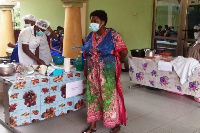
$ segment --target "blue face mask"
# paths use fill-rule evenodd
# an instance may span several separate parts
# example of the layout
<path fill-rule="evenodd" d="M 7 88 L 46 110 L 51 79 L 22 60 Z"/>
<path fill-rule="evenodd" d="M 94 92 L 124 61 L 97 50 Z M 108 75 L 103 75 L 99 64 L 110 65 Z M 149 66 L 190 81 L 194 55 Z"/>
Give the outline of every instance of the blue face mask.
<path fill-rule="evenodd" d="M 97 32 L 99 29 L 99 24 L 97 23 L 91 23 L 89 27 L 90 30 L 94 32 Z"/>
<path fill-rule="evenodd" d="M 30 27 L 32 25 L 30 24 L 25 24 L 24 28 Z"/>
<path fill-rule="evenodd" d="M 43 35 L 43 33 L 40 29 L 40 31 L 36 31 L 36 35 L 41 36 Z"/>

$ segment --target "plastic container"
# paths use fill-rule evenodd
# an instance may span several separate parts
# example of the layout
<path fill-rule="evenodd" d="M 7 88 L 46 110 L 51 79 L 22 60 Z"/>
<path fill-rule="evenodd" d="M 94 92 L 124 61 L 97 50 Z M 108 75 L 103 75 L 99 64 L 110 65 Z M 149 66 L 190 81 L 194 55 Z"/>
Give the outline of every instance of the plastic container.
<path fill-rule="evenodd" d="M 75 66 L 77 71 L 82 71 L 83 69 L 83 65 L 82 60 L 80 56 L 79 54 L 76 60 Z"/>
<path fill-rule="evenodd" d="M 55 65 L 63 65 L 64 61 L 64 58 L 66 57 L 62 56 L 53 56 L 53 61 Z"/>
<path fill-rule="evenodd" d="M 52 75 L 54 76 L 58 76 L 63 75 L 63 69 L 56 69 L 54 70 Z"/>

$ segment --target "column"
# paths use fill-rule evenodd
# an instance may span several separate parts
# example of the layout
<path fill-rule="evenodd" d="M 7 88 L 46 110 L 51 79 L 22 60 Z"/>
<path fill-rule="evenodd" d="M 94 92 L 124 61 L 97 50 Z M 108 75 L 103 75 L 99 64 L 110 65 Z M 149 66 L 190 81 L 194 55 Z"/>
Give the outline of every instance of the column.
<path fill-rule="evenodd" d="M 86 0 L 60 0 L 64 3 L 65 11 L 65 15 L 64 28 L 64 32 L 63 49 L 63 56 L 68 57 L 66 58 L 76 59 L 79 54 L 81 57 L 81 52 L 80 54 L 81 49 L 72 49 L 72 47 L 77 47 L 82 46 L 82 37 L 81 20 L 81 9 L 79 9 L 83 6 L 83 2 Z"/>
<path fill-rule="evenodd" d="M 15 43 L 14 32 L 13 25 L 13 21 L 12 16 L 13 8 L 16 4 L 17 3 L 9 2 L 2 2 L 1 4 L 0 2 L 1 17 L 0 34 L 0 57 L 2 57 L 7 56 L 6 51 L 7 47 L 8 48 L 7 44 L 9 43 L 7 42 Z"/>
<path fill-rule="evenodd" d="M 168 26 L 174 26 L 172 22 L 173 20 L 173 15 L 172 11 L 173 13 L 172 5 L 168 5 Z"/>

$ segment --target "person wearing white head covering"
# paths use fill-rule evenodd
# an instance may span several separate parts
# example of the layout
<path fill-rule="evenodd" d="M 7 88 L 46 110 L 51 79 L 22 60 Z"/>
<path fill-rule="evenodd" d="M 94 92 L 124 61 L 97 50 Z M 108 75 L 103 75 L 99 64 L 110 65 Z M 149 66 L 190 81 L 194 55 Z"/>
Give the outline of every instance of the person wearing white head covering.
<path fill-rule="evenodd" d="M 45 61 L 45 59 L 42 59 L 39 55 L 39 47 L 46 41 L 44 41 L 46 38 L 46 34 L 44 34 L 44 33 L 47 29 L 50 33 L 49 37 L 50 36 L 54 37 L 54 33 L 55 34 L 50 27 L 50 23 L 48 21 L 44 20 L 37 20 L 34 26 L 29 27 L 24 29 L 21 31 L 18 39 L 19 43 L 18 53 L 19 57 L 19 62 L 25 65 L 32 65 L 36 64 L 41 65 L 48 65 Z M 50 55 L 46 55 L 46 58 L 52 58 L 47 56 L 49 56 Z M 41 50 L 43 51 L 43 52 L 47 50 L 45 49 Z M 47 44 L 45 45 L 48 45 L 48 41 Z"/>
<path fill-rule="evenodd" d="M 200 61 L 200 24 L 196 25 L 194 27 L 194 39 L 198 39 L 197 40 L 189 49 L 188 53 L 188 57 L 192 57 L 199 61 Z"/>
<path fill-rule="evenodd" d="M 28 14 L 22 17 L 23 21 L 24 19 L 25 24 L 24 28 L 35 25 L 36 20 L 35 16 L 31 14 Z"/>
<path fill-rule="evenodd" d="M 49 22 L 45 20 L 39 19 L 41 20 L 36 21 L 36 24 L 34 24 L 42 29 L 46 29 L 44 33 L 46 35 L 42 38 L 39 48 L 39 58 L 41 59 L 48 65 L 52 62 L 52 58 L 49 45 L 47 40 L 47 36 L 51 38 L 57 39 L 57 35 L 56 34 L 50 27 L 50 22 Z"/>
<path fill-rule="evenodd" d="M 22 20 L 24 20 L 25 25 L 24 28 L 25 28 L 35 25 L 35 23 L 36 19 L 34 15 L 30 14 L 28 14 L 24 16 L 23 15 Z M 12 53 L 11 56 L 11 60 L 10 61 L 12 62 L 16 61 L 14 62 L 19 62 L 18 53 L 18 44 L 12 44 L 10 41 L 8 44 L 9 47 L 14 48 Z"/>

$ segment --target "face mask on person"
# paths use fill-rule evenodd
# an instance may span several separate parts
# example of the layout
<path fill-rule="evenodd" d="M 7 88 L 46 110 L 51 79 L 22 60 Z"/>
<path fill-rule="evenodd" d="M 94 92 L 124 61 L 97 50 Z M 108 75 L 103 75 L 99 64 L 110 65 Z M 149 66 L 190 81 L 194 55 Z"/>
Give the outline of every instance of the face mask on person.
<path fill-rule="evenodd" d="M 39 31 L 36 31 L 36 35 L 41 36 L 43 35 L 43 33 L 40 29 Z"/>
<path fill-rule="evenodd" d="M 198 32 L 194 32 L 194 39 L 200 39 L 200 31 Z"/>
<path fill-rule="evenodd" d="M 63 31 L 61 30 L 59 30 L 60 35 Z"/>
<path fill-rule="evenodd" d="M 30 27 L 32 25 L 30 24 L 25 24 L 24 28 Z"/>
<path fill-rule="evenodd" d="M 98 23 L 91 23 L 89 27 L 90 30 L 94 32 L 97 32 L 100 28 Z"/>

